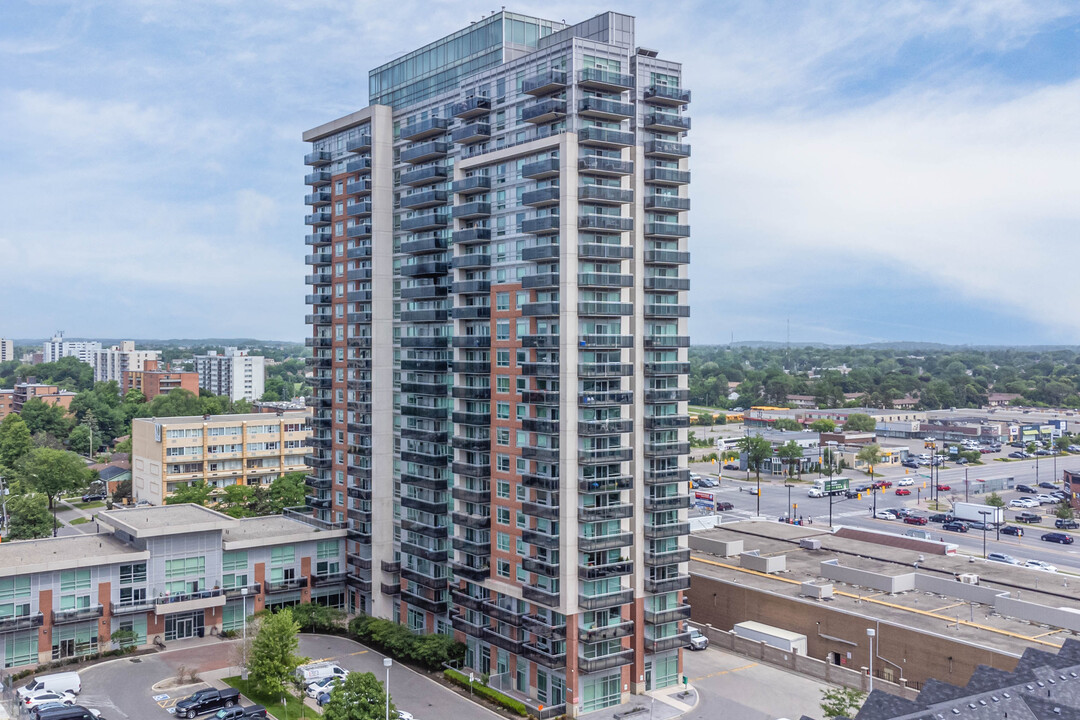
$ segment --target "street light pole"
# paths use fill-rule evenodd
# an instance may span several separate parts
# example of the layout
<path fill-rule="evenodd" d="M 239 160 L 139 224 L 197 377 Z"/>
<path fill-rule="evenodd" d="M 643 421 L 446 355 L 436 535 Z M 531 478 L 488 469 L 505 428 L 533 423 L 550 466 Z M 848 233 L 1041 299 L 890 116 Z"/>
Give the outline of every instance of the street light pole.
<path fill-rule="evenodd" d="M 248 588 L 241 588 L 243 624 L 242 637 L 242 650 L 241 657 L 243 658 L 242 679 L 246 681 L 248 672 L 247 667 L 248 659 L 247 655 L 248 649 L 246 642 L 246 626 L 247 606 L 246 602 L 248 593 Z"/>
<path fill-rule="evenodd" d="M 991 514 L 991 511 L 985 510 L 980 510 L 979 513 L 983 518 L 982 528 L 983 538 L 983 553 L 984 559 L 986 556 L 986 528 L 987 516 Z"/>
<path fill-rule="evenodd" d="M 794 485 L 790 483 L 786 483 L 785 486 L 788 492 L 788 509 L 787 516 L 789 519 L 792 517 L 791 496 L 791 492 Z"/>
<path fill-rule="evenodd" d="M 389 720 L 389 710 L 390 698 L 389 689 L 390 669 L 393 663 L 392 659 L 386 656 L 383 660 L 383 664 L 386 669 L 386 681 L 384 687 L 384 691 L 386 700 L 385 705 L 385 720 Z"/>
<path fill-rule="evenodd" d="M 873 680 L 874 676 L 873 671 L 873 662 L 874 656 L 873 641 L 876 633 L 874 628 L 867 628 L 866 633 L 868 637 L 870 649 L 869 672 L 869 683 L 868 688 L 870 692 L 873 692 Z"/>

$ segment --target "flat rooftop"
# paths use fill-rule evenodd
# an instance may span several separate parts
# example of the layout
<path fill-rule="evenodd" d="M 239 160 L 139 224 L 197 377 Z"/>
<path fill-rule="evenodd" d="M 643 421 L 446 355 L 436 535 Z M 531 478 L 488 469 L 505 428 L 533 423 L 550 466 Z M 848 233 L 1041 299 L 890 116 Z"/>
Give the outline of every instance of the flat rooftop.
<path fill-rule="evenodd" d="M 236 519 L 208 508 L 193 504 L 176 504 L 170 505 L 129 508 L 98 512 L 100 522 L 139 538 L 207 531 L 222 530 L 238 522 Z"/>
<path fill-rule="evenodd" d="M 725 541 L 742 540 L 744 551 L 758 550 L 761 556 L 786 556 L 787 572 L 776 575 L 764 575 L 741 568 L 738 556 L 726 558 L 695 550 L 690 565 L 691 573 L 799 599 L 801 582 L 833 583 L 832 609 L 949 636 L 957 640 L 1019 656 L 1028 647 L 1051 650 L 1059 647 L 1072 632 L 998 614 L 991 606 L 946 595 L 916 590 L 891 594 L 827 579 L 821 573 L 821 562 L 835 560 L 842 566 L 887 575 L 902 575 L 917 572 L 949 580 L 967 572 L 979 575 L 979 587 L 997 589 L 1032 603 L 1080 611 L 1080 583 L 1068 584 L 1068 576 L 979 560 L 971 563 L 966 556 L 937 555 L 834 536 L 827 530 L 768 522 L 745 521 L 725 524 L 693 535 Z M 800 538 L 814 537 L 822 542 L 819 551 L 799 547 Z M 818 604 L 816 599 L 805 599 L 807 603 Z"/>
<path fill-rule="evenodd" d="M 181 416 L 157 418 L 135 418 L 133 422 L 143 422 L 166 425 L 173 424 L 208 423 L 215 423 L 228 422 L 233 423 L 259 421 L 263 422 L 272 421 L 279 417 L 276 413 L 247 413 L 243 414 L 200 416 Z M 289 410 L 282 413 L 281 417 L 303 419 L 306 415 L 306 410 Z"/>
<path fill-rule="evenodd" d="M 95 566 L 115 562 L 136 560 L 143 556 L 148 557 L 148 553 L 140 551 L 116 538 L 110 533 L 102 533 L 43 538 L 34 540 L 0 542 L 0 577 L 71 568 Z"/>
<path fill-rule="evenodd" d="M 276 515 L 235 520 L 222 532 L 225 550 L 249 548 L 271 545 L 285 544 L 317 539 L 322 540 L 337 537 L 346 537 L 346 529 L 323 529 L 286 516 Z"/>

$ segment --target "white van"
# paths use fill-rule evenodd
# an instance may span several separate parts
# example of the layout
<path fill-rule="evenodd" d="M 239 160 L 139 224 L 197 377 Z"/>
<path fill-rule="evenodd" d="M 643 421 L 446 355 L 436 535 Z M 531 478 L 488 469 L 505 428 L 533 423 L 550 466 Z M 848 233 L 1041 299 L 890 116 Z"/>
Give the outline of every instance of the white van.
<path fill-rule="evenodd" d="M 348 675 L 348 671 L 342 668 L 335 663 L 329 662 L 321 662 L 301 666 L 296 669 L 297 675 L 301 676 L 305 685 L 321 679 L 333 677 L 343 679 Z"/>
<path fill-rule="evenodd" d="M 52 674 L 32 676 L 27 684 L 18 688 L 17 693 L 20 698 L 24 699 L 29 696 L 41 692 L 49 691 L 60 692 L 70 692 L 74 694 L 81 692 L 81 680 L 77 672 L 65 672 Z"/>

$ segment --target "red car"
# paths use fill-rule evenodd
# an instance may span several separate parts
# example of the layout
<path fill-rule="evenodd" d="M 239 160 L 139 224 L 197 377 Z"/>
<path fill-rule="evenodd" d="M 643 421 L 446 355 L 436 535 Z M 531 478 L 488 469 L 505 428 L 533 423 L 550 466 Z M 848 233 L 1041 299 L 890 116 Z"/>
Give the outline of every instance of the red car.
<path fill-rule="evenodd" d="M 910 490 L 903 488 L 899 488 L 895 490 L 895 495 L 902 496 L 907 496 L 911 494 Z"/>
<path fill-rule="evenodd" d="M 910 515 L 904 518 L 904 522 L 908 524 L 921 525 L 925 525 L 928 523 L 928 519 L 924 516 Z"/>
<path fill-rule="evenodd" d="M 880 489 L 888 488 L 892 486 L 892 482 L 885 480 L 877 480 L 872 483 L 872 487 Z"/>
<path fill-rule="evenodd" d="M 937 489 L 940 493 L 941 492 L 945 491 L 946 492 L 951 490 L 951 486 L 947 485 L 939 484 L 938 486 L 937 484 Z"/>

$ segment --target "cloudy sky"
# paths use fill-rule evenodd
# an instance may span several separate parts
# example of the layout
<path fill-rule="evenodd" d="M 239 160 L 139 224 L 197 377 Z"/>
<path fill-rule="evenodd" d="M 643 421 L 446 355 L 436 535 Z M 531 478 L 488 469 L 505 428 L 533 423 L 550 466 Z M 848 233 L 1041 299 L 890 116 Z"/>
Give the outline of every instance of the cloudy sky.
<path fill-rule="evenodd" d="M 1080 331 L 1080 5 L 1050 0 L 787 2 L 606 2 L 546 0 L 506 8 L 574 23 L 611 8 L 637 16 L 637 42 L 683 62 L 693 96 L 692 331 L 695 343 L 785 339 L 834 343 L 915 340 L 955 343 L 1078 343 Z M 298 339 L 304 336 L 303 130 L 366 105 L 368 69 L 455 30 L 500 6 L 461 0 L 6 0 L 0 17 L 0 337 L 33 338 L 64 328 L 69 336 L 158 338 L 231 337 Z"/>

